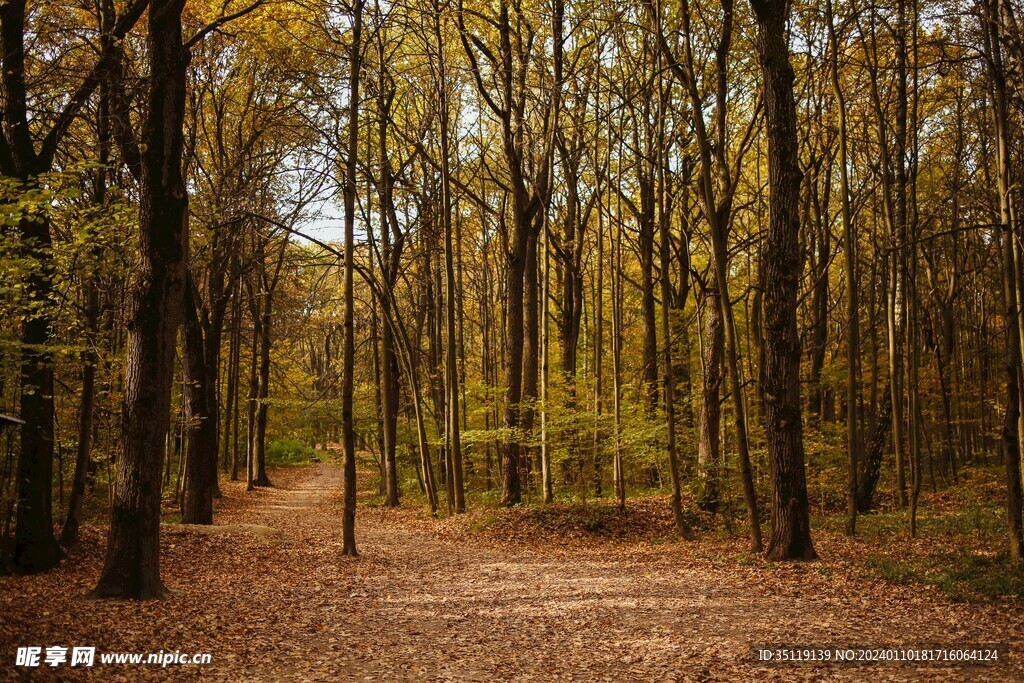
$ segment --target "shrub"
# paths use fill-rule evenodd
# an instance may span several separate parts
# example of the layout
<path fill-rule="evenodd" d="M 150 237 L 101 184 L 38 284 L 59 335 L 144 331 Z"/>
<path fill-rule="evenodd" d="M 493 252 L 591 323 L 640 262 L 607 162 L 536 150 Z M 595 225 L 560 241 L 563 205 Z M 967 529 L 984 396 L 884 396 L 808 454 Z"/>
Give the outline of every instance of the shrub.
<path fill-rule="evenodd" d="M 266 447 L 266 459 L 269 466 L 285 466 L 305 464 L 311 461 L 314 456 L 318 457 L 316 452 L 306 443 L 296 439 L 282 439 L 269 442 Z"/>

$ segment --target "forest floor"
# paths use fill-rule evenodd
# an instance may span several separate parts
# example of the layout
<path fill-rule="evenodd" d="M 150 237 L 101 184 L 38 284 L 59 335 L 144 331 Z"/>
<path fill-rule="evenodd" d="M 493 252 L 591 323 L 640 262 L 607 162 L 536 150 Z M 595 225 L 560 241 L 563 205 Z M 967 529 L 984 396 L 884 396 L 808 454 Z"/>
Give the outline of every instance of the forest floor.
<path fill-rule="evenodd" d="M 360 558 L 341 557 L 340 467 L 324 464 L 272 470 L 274 487 L 247 494 L 238 483 L 225 483 L 213 529 L 164 525 L 162 575 L 175 594 L 165 600 L 136 603 L 85 600 L 103 561 L 104 531 L 98 526 L 85 526 L 81 548 L 55 571 L 35 577 L 0 577 L 0 679 L 193 680 L 467 680 L 610 681 L 865 680 L 1024 680 L 1024 661 L 1016 651 L 993 666 L 763 666 L 749 660 L 753 644 L 940 645 L 1024 642 L 1024 613 L 1019 602 L 972 604 L 950 602 L 935 591 L 854 577 L 840 561 L 779 565 L 736 555 L 712 541 L 623 542 L 560 542 L 444 532 L 444 522 L 426 521 L 417 510 L 387 511 L 364 504 L 356 517 Z M 17 646 L 96 646 L 94 667 L 12 667 Z M 171 666 L 100 664 L 100 652 L 160 652 L 211 653 L 212 664 Z M 830 539 L 823 537 L 818 546 L 828 558 Z"/>

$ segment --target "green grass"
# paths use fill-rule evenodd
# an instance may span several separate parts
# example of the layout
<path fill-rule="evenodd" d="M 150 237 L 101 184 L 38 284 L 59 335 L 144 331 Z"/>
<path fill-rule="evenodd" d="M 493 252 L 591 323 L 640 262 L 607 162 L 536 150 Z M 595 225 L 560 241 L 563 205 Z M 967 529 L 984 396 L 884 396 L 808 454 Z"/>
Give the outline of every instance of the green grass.
<path fill-rule="evenodd" d="M 313 457 L 321 457 L 321 455 L 306 443 L 296 439 L 279 439 L 268 442 L 266 446 L 266 460 L 268 465 L 276 467 L 285 466 L 297 466 L 311 462 Z"/>
<path fill-rule="evenodd" d="M 869 556 L 865 562 L 870 574 L 890 582 L 906 585 L 919 584 L 934 586 L 943 592 L 949 599 L 960 602 L 980 602 L 1005 598 L 1024 598 L 1024 574 L 1011 565 L 1007 554 L 987 555 L 959 551 L 936 556 L 917 557 L 910 559 L 897 559 L 881 556 Z"/>
<path fill-rule="evenodd" d="M 968 538 L 983 541 L 997 541 L 1005 538 L 1006 529 L 1005 512 L 1001 505 L 995 503 L 983 504 L 972 503 L 952 510 L 938 510 L 923 506 L 919 508 L 917 521 L 918 535 L 927 538 Z M 889 512 L 875 512 L 865 515 L 857 515 L 857 536 L 865 539 L 882 541 L 907 535 L 909 528 L 909 510 L 898 510 Z M 812 515 L 812 528 L 843 534 L 847 519 L 844 514 Z"/>

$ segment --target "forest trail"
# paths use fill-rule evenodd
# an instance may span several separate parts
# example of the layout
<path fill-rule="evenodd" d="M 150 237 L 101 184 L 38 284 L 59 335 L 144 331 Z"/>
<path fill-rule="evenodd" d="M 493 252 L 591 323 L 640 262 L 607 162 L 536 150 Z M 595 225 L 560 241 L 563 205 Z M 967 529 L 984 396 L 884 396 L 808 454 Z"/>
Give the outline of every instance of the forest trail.
<path fill-rule="evenodd" d="M 165 600 L 139 604 L 85 601 L 82 597 L 99 573 L 103 538 L 99 528 L 88 528 L 79 556 L 48 575 L 0 580 L 0 644 L 9 663 L 16 645 L 94 645 L 98 652 L 210 652 L 212 665 L 168 668 L 98 664 L 92 669 L 33 670 L 32 680 L 59 672 L 62 681 L 87 672 L 104 680 L 469 680 L 665 681 L 670 680 L 922 680 L 1020 680 L 1021 660 L 991 668 L 809 667 L 761 667 L 746 661 L 752 643 L 847 644 L 1023 642 L 1021 616 L 1013 606 L 975 606 L 947 603 L 932 592 L 864 581 L 834 581 L 826 565 L 769 565 L 694 557 L 685 544 L 511 547 L 446 540 L 407 523 L 414 510 L 389 511 L 360 505 L 356 523 L 360 559 L 341 558 L 340 467 L 321 464 L 271 472 L 275 487 L 246 494 L 238 483 L 227 484 L 218 508 L 217 528 L 202 532 L 178 525 L 165 526 L 163 577 L 178 593 Z"/>

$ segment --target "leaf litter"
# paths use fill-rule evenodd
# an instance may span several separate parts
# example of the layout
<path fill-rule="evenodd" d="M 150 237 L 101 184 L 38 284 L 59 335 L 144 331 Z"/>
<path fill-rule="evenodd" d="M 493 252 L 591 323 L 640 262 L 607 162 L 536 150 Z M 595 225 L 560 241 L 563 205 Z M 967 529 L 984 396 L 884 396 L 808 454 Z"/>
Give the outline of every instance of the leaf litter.
<path fill-rule="evenodd" d="M 855 567 L 860 542 L 827 533 L 815 536 L 823 561 L 809 564 L 774 564 L 747 554 L 741 541 L 703 536 L 692 542 L 672 538 L 656 498 L 628 502 L 631 517 L 576 516 L 573 510 L 518 509 L 437 520 L 416 509 L 360 508 L 356 519 L 360 558 L 341 557 L 340 468 L 327 463 L 274 471 L 275 487 L 245 493 L 243 484 L 223 481 L 215 527 L 201 530 L 185 525 L 163 525 L 162 576 L 175 593 L 163 600 L 139 603 L 84 600 L 100 572 L 105 544 L 104 528 L 84 526 L 80 548 L 51 573 L 27 577 L 0 577 L 0 678 L 17 680 L 434 681 L 522 681 L 951 680 L 1022 680 L 1024 668 L 1016 656 L 993 667 L 827 666 L 760 667 L 749 660 L 753 644 L 911 644 L 1020 643 L 1024 634 L 1024 614 L 1018 601 L 971 604 L 952 603 L 930 588 L 866 579 Z M 166 652 L 211 653 L 210 665 L 96 665 L 91 668 L 14 668 L 15 648 L 29 645 L 95 646 L 98 652 Z"/>

